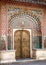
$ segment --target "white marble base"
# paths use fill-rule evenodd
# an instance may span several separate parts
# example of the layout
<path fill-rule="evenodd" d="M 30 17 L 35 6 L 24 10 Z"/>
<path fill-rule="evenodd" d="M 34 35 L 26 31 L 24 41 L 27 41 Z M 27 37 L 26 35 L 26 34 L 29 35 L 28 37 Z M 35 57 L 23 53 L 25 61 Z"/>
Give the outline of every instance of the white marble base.
<path fill-rule="evenodd" d="M 3 63 L 8 62 L 15 62 L 16 61 L 15 56 L 15 50 L 6 50 L 8 51 L 4 50 L 6 51 L 0 51 L 0 59 L 1 63 L 5 62 Z"/>
<path fill-rule="evenodd" d="M 41 60 L 46 60 L 46 49 L 33 49 L 33 54 L 34 58 Z"/>
<path fill-rule="evenodd" d="M 0 61 L 0 63 L 9 63 L 16 62 L 16 60 L 4 60 L 6 61 L 2 60 L 4 61 Z"/>

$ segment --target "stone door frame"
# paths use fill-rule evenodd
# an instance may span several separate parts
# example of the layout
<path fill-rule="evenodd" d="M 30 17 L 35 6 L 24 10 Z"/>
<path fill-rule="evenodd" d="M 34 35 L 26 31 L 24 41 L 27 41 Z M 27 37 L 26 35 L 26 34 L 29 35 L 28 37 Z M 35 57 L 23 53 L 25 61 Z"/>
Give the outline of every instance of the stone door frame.
<path fill-rule="evenodd" d="M 32 29 L 23 29 L 24 30 L 26 30 L 30 32 L 30 58 L 32 58 Z M 14 35 L 15 31 L 20 30 L 22 30 L 22 29 L 13 29 L 13 51 L 14 49 Z"/>

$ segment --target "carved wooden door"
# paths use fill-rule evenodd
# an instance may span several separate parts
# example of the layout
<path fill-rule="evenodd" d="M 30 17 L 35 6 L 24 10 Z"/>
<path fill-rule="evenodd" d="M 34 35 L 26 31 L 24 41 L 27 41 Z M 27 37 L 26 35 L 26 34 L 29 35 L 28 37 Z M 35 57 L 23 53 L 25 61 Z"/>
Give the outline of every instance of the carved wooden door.
<path fill-rule="evenodd" d="M 25 58 L 29 58 L 30 56 L 30 35 L 29 31 L 23 30 L 22 33 L 22 57 Z"/>
<path fill-rule="evenodd" d="M 16 51 L 16 58 L 29 58 L 30 56 L 30 33 L 28 31 L 24 30 L 17 30 L 14 34 L 14 48 Z"/>

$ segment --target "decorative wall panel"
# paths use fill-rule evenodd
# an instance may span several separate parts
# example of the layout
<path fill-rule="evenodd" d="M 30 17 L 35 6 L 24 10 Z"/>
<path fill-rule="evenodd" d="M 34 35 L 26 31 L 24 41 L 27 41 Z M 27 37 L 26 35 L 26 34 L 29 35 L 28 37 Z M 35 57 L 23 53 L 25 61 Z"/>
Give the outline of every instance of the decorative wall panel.
<path fill-rule="evenodd" d="M 37 47 L 35 46 L 41 44 L 41 41 L 40 43 L 39 39 L 41 36 L 42 35 L 41 30 L 41 23 L 42 17 L 42 13 L 41 9 L 31 9 L 30 7 L 30 9 L 26 7 L 21 7 L 13 5 L 8 5 L 8 15 L 7 13 L 8 17 L 8 32 L 10 27 L 10 31 L 11 30 L 19 28 L 27 28 L 28 30 L 28 28 L 32 29 L 33 34 L 32 32 L 33 39 L 32 42 L 33 40 L 33 46 Z M 14 31 L 10 32 L 11 37 L 12 39 L 12 35 L 13 33 L 12 32 Z"/>
<path fill-rule="evenodd" d="M 1 47 L 2 50 L 6 50 L 7 38 L 7 15 L 6 4 L 2 3 L 0 3 L 1 7 L 0 5 L 0 18 L 1 16 L 0 23 L 0 38 L 1 36 L 0 41 L 1 39 L 0 43 Z"/>

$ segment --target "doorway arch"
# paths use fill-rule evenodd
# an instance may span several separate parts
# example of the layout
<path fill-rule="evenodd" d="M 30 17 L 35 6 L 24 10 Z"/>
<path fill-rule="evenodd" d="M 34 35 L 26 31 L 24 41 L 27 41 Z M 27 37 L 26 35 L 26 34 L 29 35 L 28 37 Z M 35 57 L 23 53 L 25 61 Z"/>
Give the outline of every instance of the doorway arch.
<path fill-rule="evenodd" d="M 18 50 L 17 53 L 16 53 L 17 55 L 16 55 L 16 58 L 18 56 L 18 58 L 23 57 L 23 58 L 29 58 L 32 57 L 32 30 L 31 29 L 13 29 L 13 49 L 17 49 L 17 48 L 14 47 L 17 47 L 15 44 L 15 42 L 18 42 L 18 40 L 19 40 L 20 43 L 17 44 L 17 45 L 19 44 L 22 43 L 23 45 L 20 47 L 18 46 L 18 49 L 20 49 L 19 54 L 18 54 Z M 20 31 L 23 34 L 23 38 L 22 37 L 20 37 L 21 34 L 20 34 Z M 16 38 L 15 36 L 18 36 L 19 35 L 19 37 Z M 16 35 L 17 32 L 19 33 Z M 26 36 L 28 36 L 27 38 Z M 19 39 L 17 39 L 17 38 L 19 38 Z M 17 39 L 17 41 L 15 39 Z M 24 44 L 23 42 L 25 42 Z M 22 53 L 21 51 L 23 51 Z M 23 48 L 22 47 L 23 46 Z M 27 48 L 25 49 L 25 48 Z M 15 37 L 15 38 L 14 37 Z M 21 48 L 22 48 L 22 49 Z M 21 53 L 20 53 L 21 52 Z M 22 55 L 21 55 L 22 54 Z"/>
<path fill-rule="evenodd" d="M 13 29 L 18 29 L 24 28 L 25 29 L 32 29 L 32 37 L 33 35 L 32 42 L 33 40 L 32 44 L 33 48 L 40 48 L 39 46 L 41 45 L 42 47 L 42 42 L 41 41 L 43 40 L 40 40 L 42 35 L 41 30 L 41 23 L 39 19 L 35 14 L 28 12 L 30 11 L 25 12 L 27 11 L 23 11 L 23 14 L 22 12 L 18 13 L 20 12 L 16 13 L 10 17 L 9 22 L 9 28 L 11 28 L 12 30 L 11 34 L 13 31 Z M 13 37 L 12 38 L 13 40 Z M 39 47 L 37 47 L 37 46 L 38 46 Z"/>

